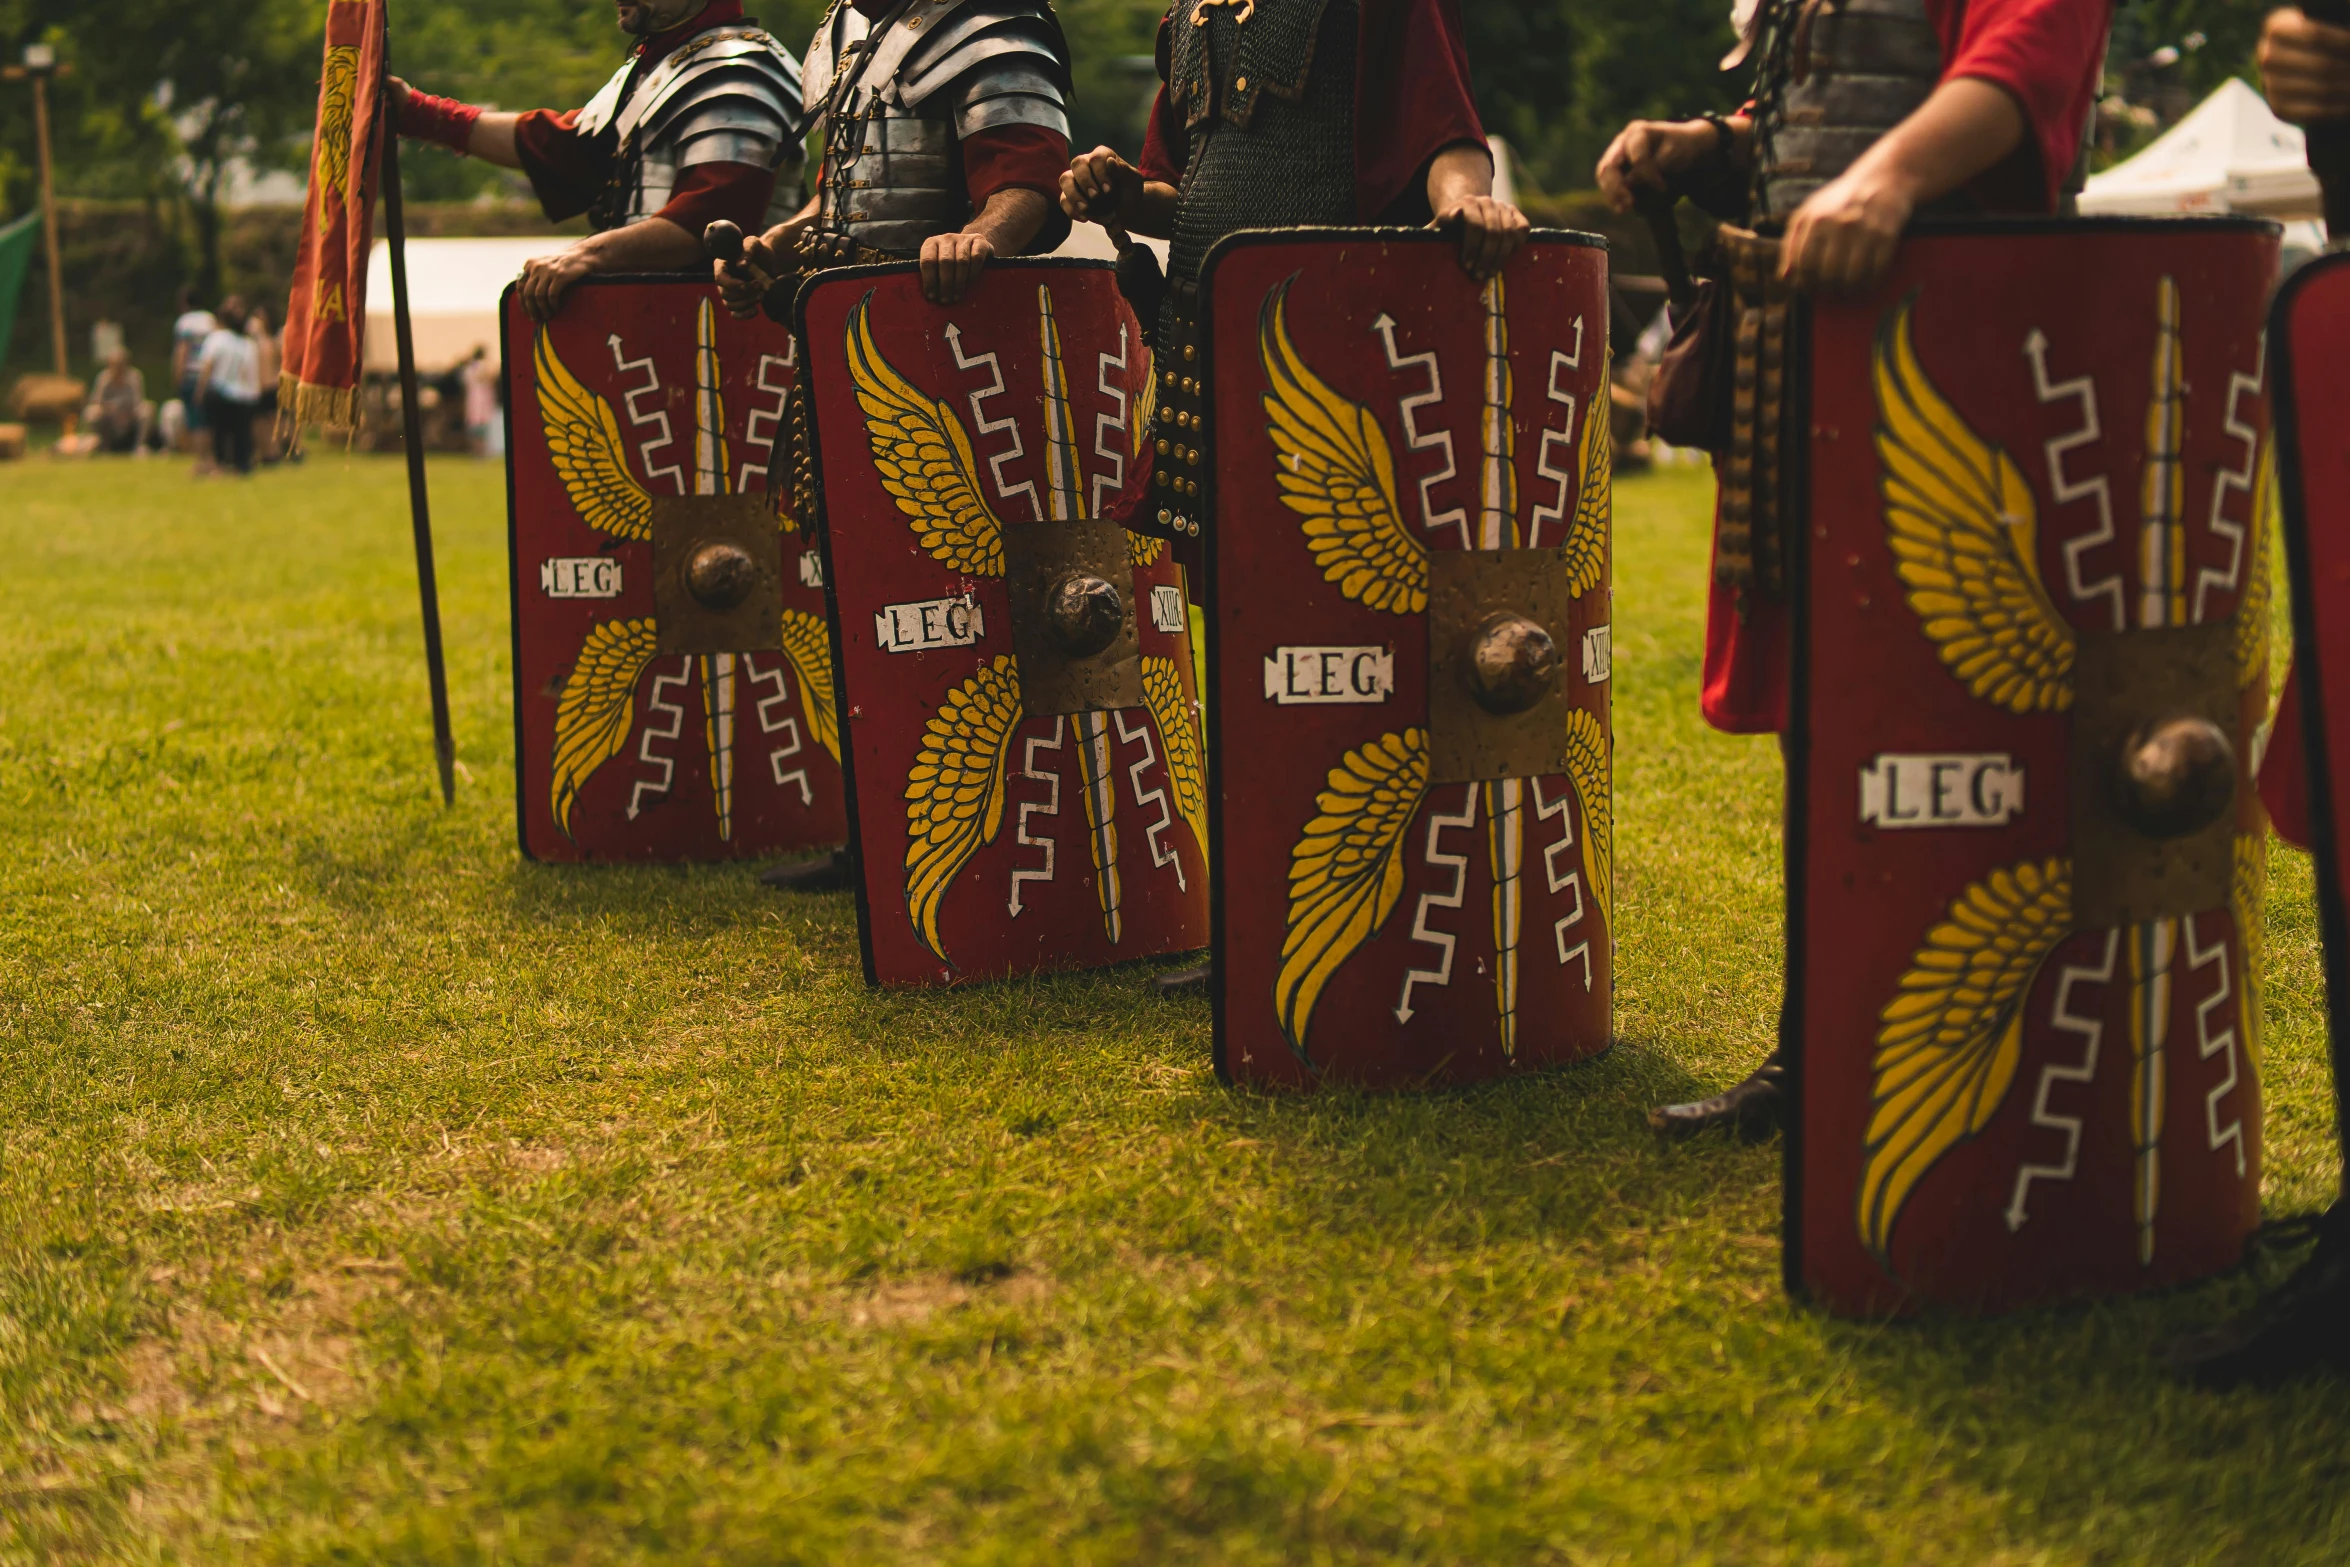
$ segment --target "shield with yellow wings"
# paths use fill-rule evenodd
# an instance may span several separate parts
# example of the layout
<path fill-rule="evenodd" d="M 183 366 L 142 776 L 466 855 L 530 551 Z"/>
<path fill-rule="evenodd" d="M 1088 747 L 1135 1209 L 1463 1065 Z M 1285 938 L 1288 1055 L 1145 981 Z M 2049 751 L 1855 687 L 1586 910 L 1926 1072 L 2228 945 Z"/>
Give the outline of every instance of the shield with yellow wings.
<path fill-rule="evenodd" d="M 1217 1064 L 1227 1078 L 1304 1086 L 1331 1079 L 1385 1087 L 1468 1081 L 1580 1059 L 1609 1044 L 1613 964 L 1609 359 L 1605 248 L 1591 237 L 1542 232 L 1489 284 L 1469 280 L 1445 237 L 1408 231 L 1299 231 L 1232 240 L 1211 258 L 1208 281 L 1213 648 L 1210 795 L 1218 842 Z"/>
<path fill-rule="evenodd" d="M 839 691 L 867 979 L 883 986 L 945 985 L 1192 950 L 1207 944 L 1205 774 L 1186 586 L 1165 545 L 1098 519 L 1124 490 L 1147 420 L 1149 351 L 1105 264 L 1029 261 L 995 264 L 959 306 L 930 306 L 910 264 L 843 269 L 809 284 L 797 304 L 828 576 L 838 609 Z"/>
<path fill-rule="evenodd" d="M 2266 824 L 2250 780 L 2270 717 L 2268 655 L 2273 573 L 2266 357 L 2260 306 L 2277 243 L 2265 224 L 2093 221 L 1914 234 L 1876 295 L 1808 306 L 1808 526 L 1799 537 L 1791 822 L 1787 1046 L 1798 1105 L 1787 1187 L 1789 1285 L 1841 1312 L 1984 1311 L 2175 1284 L 2233 1265 L 2258 1218 L 2261 1134 L 2258 967 Z"/>
<path fill-rule="evenodd" d="M 797 366 L 788 334 L 774 323 L 728 318 L 707 285 L 676 281 L 597 281 L 577 287 L 552 323 L 531 322 L 510 290 L 501 317 L 507 415 L 520 844 L 531 859 L 691 861 L 761 857 L 841 842 L 847 829 L 820 562 L 809 535 L 778 499 L 788 475 L 785 424 Z"/>

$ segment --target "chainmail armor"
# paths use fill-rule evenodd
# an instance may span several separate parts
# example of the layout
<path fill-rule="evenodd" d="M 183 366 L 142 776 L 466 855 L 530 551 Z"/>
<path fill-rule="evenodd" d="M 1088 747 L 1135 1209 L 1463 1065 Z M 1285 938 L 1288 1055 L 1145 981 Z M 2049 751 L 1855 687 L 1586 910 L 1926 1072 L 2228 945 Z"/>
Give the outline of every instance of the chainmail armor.
<path fill-rule="evenodd" d="M 1198 279 L 1207 252 L 1221 239 L 1243 229 L 1349 224 L 1356 221 L 1354 98 L 1359 33 L 1358 0 L 1321 0 L 1317 3 L 1261 0 L 1250 21 L 1239 23 L 1228 5 L 1206 10 L 1207 25 L 1194 27 L 1187 7 L 1180 5 L 1170 26 L 1169 97 L 1184 115 L 1190 150 L 1170 242 L 1169 289 L 1156 334 L 1159 402 L 1153 433 L 1156 468 L 1152 501 L 1135 518 L 1135 527 L 1174 537 L 1198 536 L 1208 509 L 1201 443 L 1210 399 L 1199 373 Z"/>

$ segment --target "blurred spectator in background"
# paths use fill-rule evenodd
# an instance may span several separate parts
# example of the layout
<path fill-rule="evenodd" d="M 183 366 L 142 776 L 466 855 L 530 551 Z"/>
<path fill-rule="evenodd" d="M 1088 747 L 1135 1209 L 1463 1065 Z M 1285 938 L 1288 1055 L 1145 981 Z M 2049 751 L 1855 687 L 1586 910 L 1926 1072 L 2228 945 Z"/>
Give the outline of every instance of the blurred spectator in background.
<path fill-rule="evenodd" d="M 497 365 L 488 360 L 486 345 L 478 345 L 463 368 L 465 422 L 470 446 L 476 457 L 495 458 L 505 455 L 500 372 Z"/>
<path fill-rule="evenodd" d="M 281 335 L 273 330 L 267 306 L 256 306 L 246 319 L 245 330 L 255 347 L 258 384 L 253 421 L 256 450 L 264 461 L 276 463 L 284 454 L 277 435 L 278 390 L 283 359 Z"/>
<path fill-rule="evenodd" d="M 183 286 L 178 295 L 179 312 L 172 328 L 172 376 L 177 398 L 183 409 L 186 433 L 191 437 L 204 428 L 200 400 L 197 395 L 197 358 L 204 342 L 220 325 L 213 313 L 197 306 L 193 287 Z M 198 472 L 206 470 L 205 454 L 197 452 Z"/>
<path fill-rule="evenodd" d="M 124 347 L 114 348 L 96 382 L 84 414 L 85 427 L 97 438 L 100 452 L 144 454 L 155 413 L 154 404 L 146 399 L 143 377 Z"/>
<path fill-rule="evenodd" d="M 196 357 L 197 405 L 202 409 L 204 424 L 212 433 L 214 466 L 249 475 L 254 461 L 253 424 L 260 396 L 260 359 L 258 346 L 241 325 L 247 319 L 242 300 L 232 295 L 222 306 L 221 319 L 204 339 Z"/>

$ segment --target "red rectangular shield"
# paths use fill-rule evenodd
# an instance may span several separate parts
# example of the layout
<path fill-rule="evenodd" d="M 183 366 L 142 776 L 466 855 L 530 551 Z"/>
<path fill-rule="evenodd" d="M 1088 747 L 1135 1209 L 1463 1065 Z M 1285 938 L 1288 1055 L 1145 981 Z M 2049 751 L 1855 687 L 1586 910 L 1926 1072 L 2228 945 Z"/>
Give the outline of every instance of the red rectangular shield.
<path fill-rule="evenodd" d="M 2285 283 L 2271 314 L 2270 339 L 2277 357 L 2277 479 L 2292 585 L 2295 664 L 2287 699 L 2298 704 L 2278 716 L 2279 742 L 2269 753 L 2262 784 L 2289 836 L 2304 837 L 2315 858 L 2338 1108 L 2350 1097 L 2350 925 L 2350 786 L 2350 255 L 2334 253 L 2307 264 Z M 2350 1135 L 2350 1115 L 2337 1110 L 2337 1135 Z M 2301 769 L 2298 777 L 2269 779 L 2280 767 Z"/>
<path fill-rule="evenodd" d="M 1091 523 L 1123 489 L 1147 413 L 1149 357 L 1109 266 L 1031 260 L 994 265 L 959 306 L 927 304 L 912 264 L 839 269 L 808 284 L 797 306 L 824 519 L 825 572 L 832 585 L 864 958 L 869 983 L 892 986 L 946 985 L 1197 949 L 1207 938 L 1204 773 L 1185 589 L 1166 545 Z M 1065 549 L 1087 531 L 1112 554 L 1088 568 L 1115 593 L 1122 620 L 1119 697 L 1060 690 L 1038 645 L 1033 597 L 1067 574 Z"/>
<path fill-rule="evenodd" d="M 786 408 L 797 366 L 787 331 L 765 320 L 733 321 L 704 281 L 599 279 L 575 287 L 554 322 L 533 323 L 510 288 L 501 306 L 507 407 L 519 837 L 530 859 L 687 861 L 756 858 L 841 842 L 846 826 L 819 553 L 789 512 L 775 514 L 777 550 L 767 555 L 764 526 L 753 525 L 761 582 L 748 609 L 773 608 L 772 630 L 753 637 L 681 638 L 677 602 L 664 605 L 656 584 L 659 520 L 676 498 L 787 492 Z"/>
<path fill-rule="evenodd" d="M 2248 772 L 2266 703 L 2266 559 L 2254 521 L 2268 418 L 2260 305 L 2277 260 L 2273 224 L 2102 220 L 1929 230 L 1906 240 L 1891 276 L 1871 295 L 1809 305 L 1808 524 L 1790 552 L 1797 565 L 1787 1034 L 1797 1105 L 1786 1183 L 1789 1286 L 1841 1312 L 1988 1311 L 2173 1284 L 2232 1266 L 2259 1215 L 2258 958 L 2266 827 Z"/>
<path fill-rule="evenodd" d="M 1589 1057 L 1610 1043 L 1612 859 L 1608 312 L 1604 242 L 1585 236 L 1539 232 L 1492 284 L 1465 275 L 1454 240 L 1427 232 L 1302 230 L 1236 237 L 1211 256 L 1205 285 L 1213 434 L 1211 798 L 1217 847 L 1216 1062 L 1226 1079 L 1306 1087 L 1329 1078 L 1382 1087 L 1470 1081 Z M 1477 660 L 1513 618 L 1540 627 L 1536 684 L 1503 692 L 1480 686 Z"/>

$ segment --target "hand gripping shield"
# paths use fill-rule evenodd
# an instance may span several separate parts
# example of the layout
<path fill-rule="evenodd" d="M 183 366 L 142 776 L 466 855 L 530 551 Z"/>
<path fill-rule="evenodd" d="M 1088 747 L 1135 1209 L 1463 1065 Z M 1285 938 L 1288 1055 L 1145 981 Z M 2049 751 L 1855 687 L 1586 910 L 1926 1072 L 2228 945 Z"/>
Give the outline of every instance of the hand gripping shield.
<path fill-rule="evenodd" d="M 2278 256 L 2273 224 L 2110 220 L 1929 230 L 1906 239 L 1892 277 L 1871 297 L 1808 306 L 1804 529 L 1791 543 L 1796 606 L 1786 1039 L 1797 1105 L 1786 1180 L 1788 1284 L 1839 1312 L 1984 1311 L 2169 1285 L 2233 1266 L 2259 1216 L 2259 952 L 2266 827 L 2248 769 L 2265 719 L 2271 559 L 2259 527 L 2268 423 L 2260 304 Z"/>
<path fill-rule="evenodd" d="M 793 516 L 773 504 L 787 477 L 786 409 L 795 374 L 789 338 L 780 326 L 727 318 L 706 282 L 601 280 L 580 285 L 552 323 L 531 322 L 511 289 L 502 305 L 507 410 L 519 831 L 523 853 L 536 860 L 710 860 L 758 857 L 841 842 L 846 824 L 818 554 Z"/>
<path fill-rule="evenodd" d="M 1148 416 L 1149 354 L 1105 264 L 1033 261 L 996 264 L 958 307 L 928 305 L 912 264 L 842 269 L 817 276 L 797 302 L 836 629 L 864 960 L 871 984 L 928 987 L 1111 962 L 1203 947 L 1207 943 L 1205 785 L 1186 593 L 1166 546 L 1096 519 L 1123 488 Z"/>
<path fill-rule="evenodd" d="M 1606 250 L 1596 238 L 1539 233 L 1493 283 L 1475 284 L 1445 236 L 1405 231 L 1319 231 L 1240 235 L 1211 256 L 1206 285 L 1213 440 L 1211 798 L 1217 853 L 1216 1063 L 1227 1079 L 1309 1086 L 1329 1078 L 1382 1087 L 1468 1081 L 1584 1058 L 1609 1044 L 1612 985 L 1610 478 Z"/>

